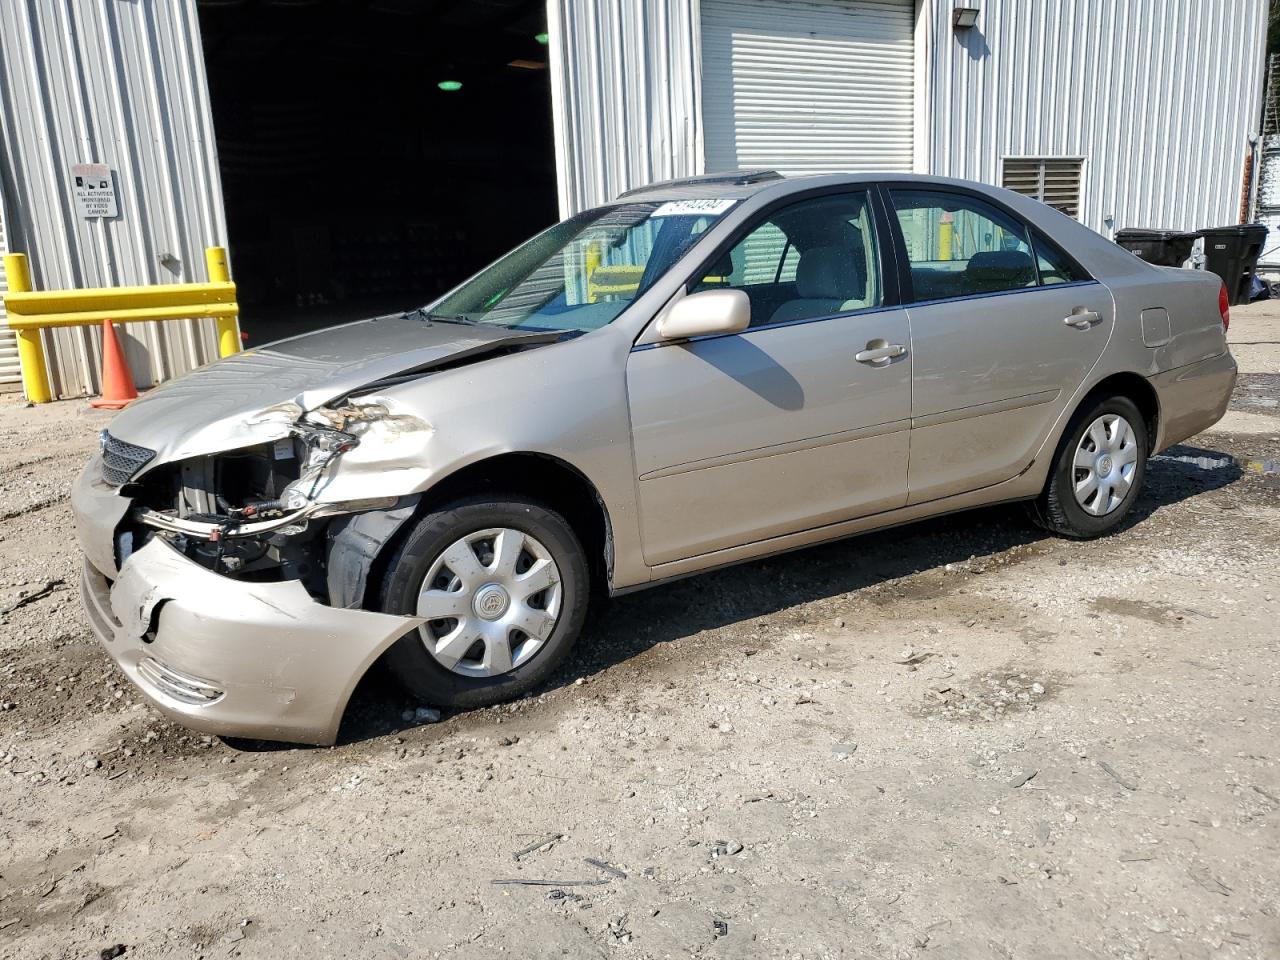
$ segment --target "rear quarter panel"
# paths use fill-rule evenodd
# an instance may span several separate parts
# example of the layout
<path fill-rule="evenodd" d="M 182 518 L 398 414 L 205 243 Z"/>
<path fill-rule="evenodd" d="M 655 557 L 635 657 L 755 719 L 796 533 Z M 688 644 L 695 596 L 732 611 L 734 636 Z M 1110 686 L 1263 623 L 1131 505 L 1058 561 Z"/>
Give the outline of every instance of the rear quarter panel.
<path fill-rule="evenodd" d="M 1111 288 L 1116 302 L 1118 323 L 1112 344 L 1118 362 L 1129 363 L 1131 369 L 1148 377 L 1224 354 L 1227 346 L 1218 306 L 1218 294 L 1221 281 L 1215 274 L 1185 269 L 1150 267 L 1147 273 L 1126 275 L 1106 281 Z M 1144 339 L 1143 313 L 1149 316 L 1163 309 L 1168 315 L 1168 340 L 1154 336 L 1153 324 L 1147 323 L 1147 334 Z"/>
<path fill-rule="evenodd" d="M 1148 270 L 1109 281 L 1117 304 L 1117 325 L 1105 367 L 1108 372 L 1134 371 L 1143 375 L 1154 388 L 1159 406 L 1157 435 L 1152 439 L 1154 453 L 1212 426 L 1224 415 L 1236 380 L 1236 366 L 1228 351 L 1218 303 L 1221 281 L 1215 274 L 1192 270 L 1148 266 Z"/>

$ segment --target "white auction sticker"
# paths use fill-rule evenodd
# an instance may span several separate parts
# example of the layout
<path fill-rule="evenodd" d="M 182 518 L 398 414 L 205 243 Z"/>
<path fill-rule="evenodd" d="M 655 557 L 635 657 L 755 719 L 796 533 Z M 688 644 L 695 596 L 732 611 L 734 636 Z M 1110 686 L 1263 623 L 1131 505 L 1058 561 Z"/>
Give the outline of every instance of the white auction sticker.
<path fill-rule="evenodd" d="M 682 216 L 718 216 L 730 209 L 739 201 L 735 198 L 703 198 L 672 201 L 663 204 L 651 215 L 655 217 Z"/>

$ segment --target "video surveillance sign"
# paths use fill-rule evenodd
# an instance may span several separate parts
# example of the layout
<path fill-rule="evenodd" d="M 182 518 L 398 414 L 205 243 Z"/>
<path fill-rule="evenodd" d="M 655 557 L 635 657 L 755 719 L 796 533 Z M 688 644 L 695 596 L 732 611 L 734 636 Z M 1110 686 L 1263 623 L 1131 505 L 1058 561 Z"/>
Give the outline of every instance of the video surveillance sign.
<path fill-rule="evenodd" d="M 72 164 L 73 190 L 77 208 L 81 216 L 87 219 L 96 217 L 113 218 L 118 216 L 118 209 L 113 172 L 106 164 L 92 163 Z"/>

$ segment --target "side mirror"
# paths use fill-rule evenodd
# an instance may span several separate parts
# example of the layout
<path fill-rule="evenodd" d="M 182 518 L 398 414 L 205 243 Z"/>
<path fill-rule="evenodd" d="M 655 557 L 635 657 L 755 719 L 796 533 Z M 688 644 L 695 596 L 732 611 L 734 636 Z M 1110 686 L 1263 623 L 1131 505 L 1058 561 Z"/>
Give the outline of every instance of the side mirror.
<path fill-rule="evenodd" d="M 739 332 L 748 328 L 751 316 L 750 300 L 744 291 L 736 289 L 714 289 L 688 295 L 678 302 L 659 320 L 657 332 L 663 339 L 676 340 L 709 335 Z"/>

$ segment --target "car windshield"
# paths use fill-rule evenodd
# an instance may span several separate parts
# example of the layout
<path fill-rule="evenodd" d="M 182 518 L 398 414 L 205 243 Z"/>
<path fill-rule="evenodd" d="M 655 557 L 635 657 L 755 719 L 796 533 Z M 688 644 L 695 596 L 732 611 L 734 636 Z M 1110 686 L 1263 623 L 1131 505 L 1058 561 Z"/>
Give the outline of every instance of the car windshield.
<path fill-rule="evenodd" d="M 523 244 L 424 312 L 433 320 L 476 323 L 529 330 L 591 331 L 611 323 L 628 305 L 679 260 L 708 227 L 737 201 L 716 198 L 628 203 L 586 211 L 547 230 Z"/>

